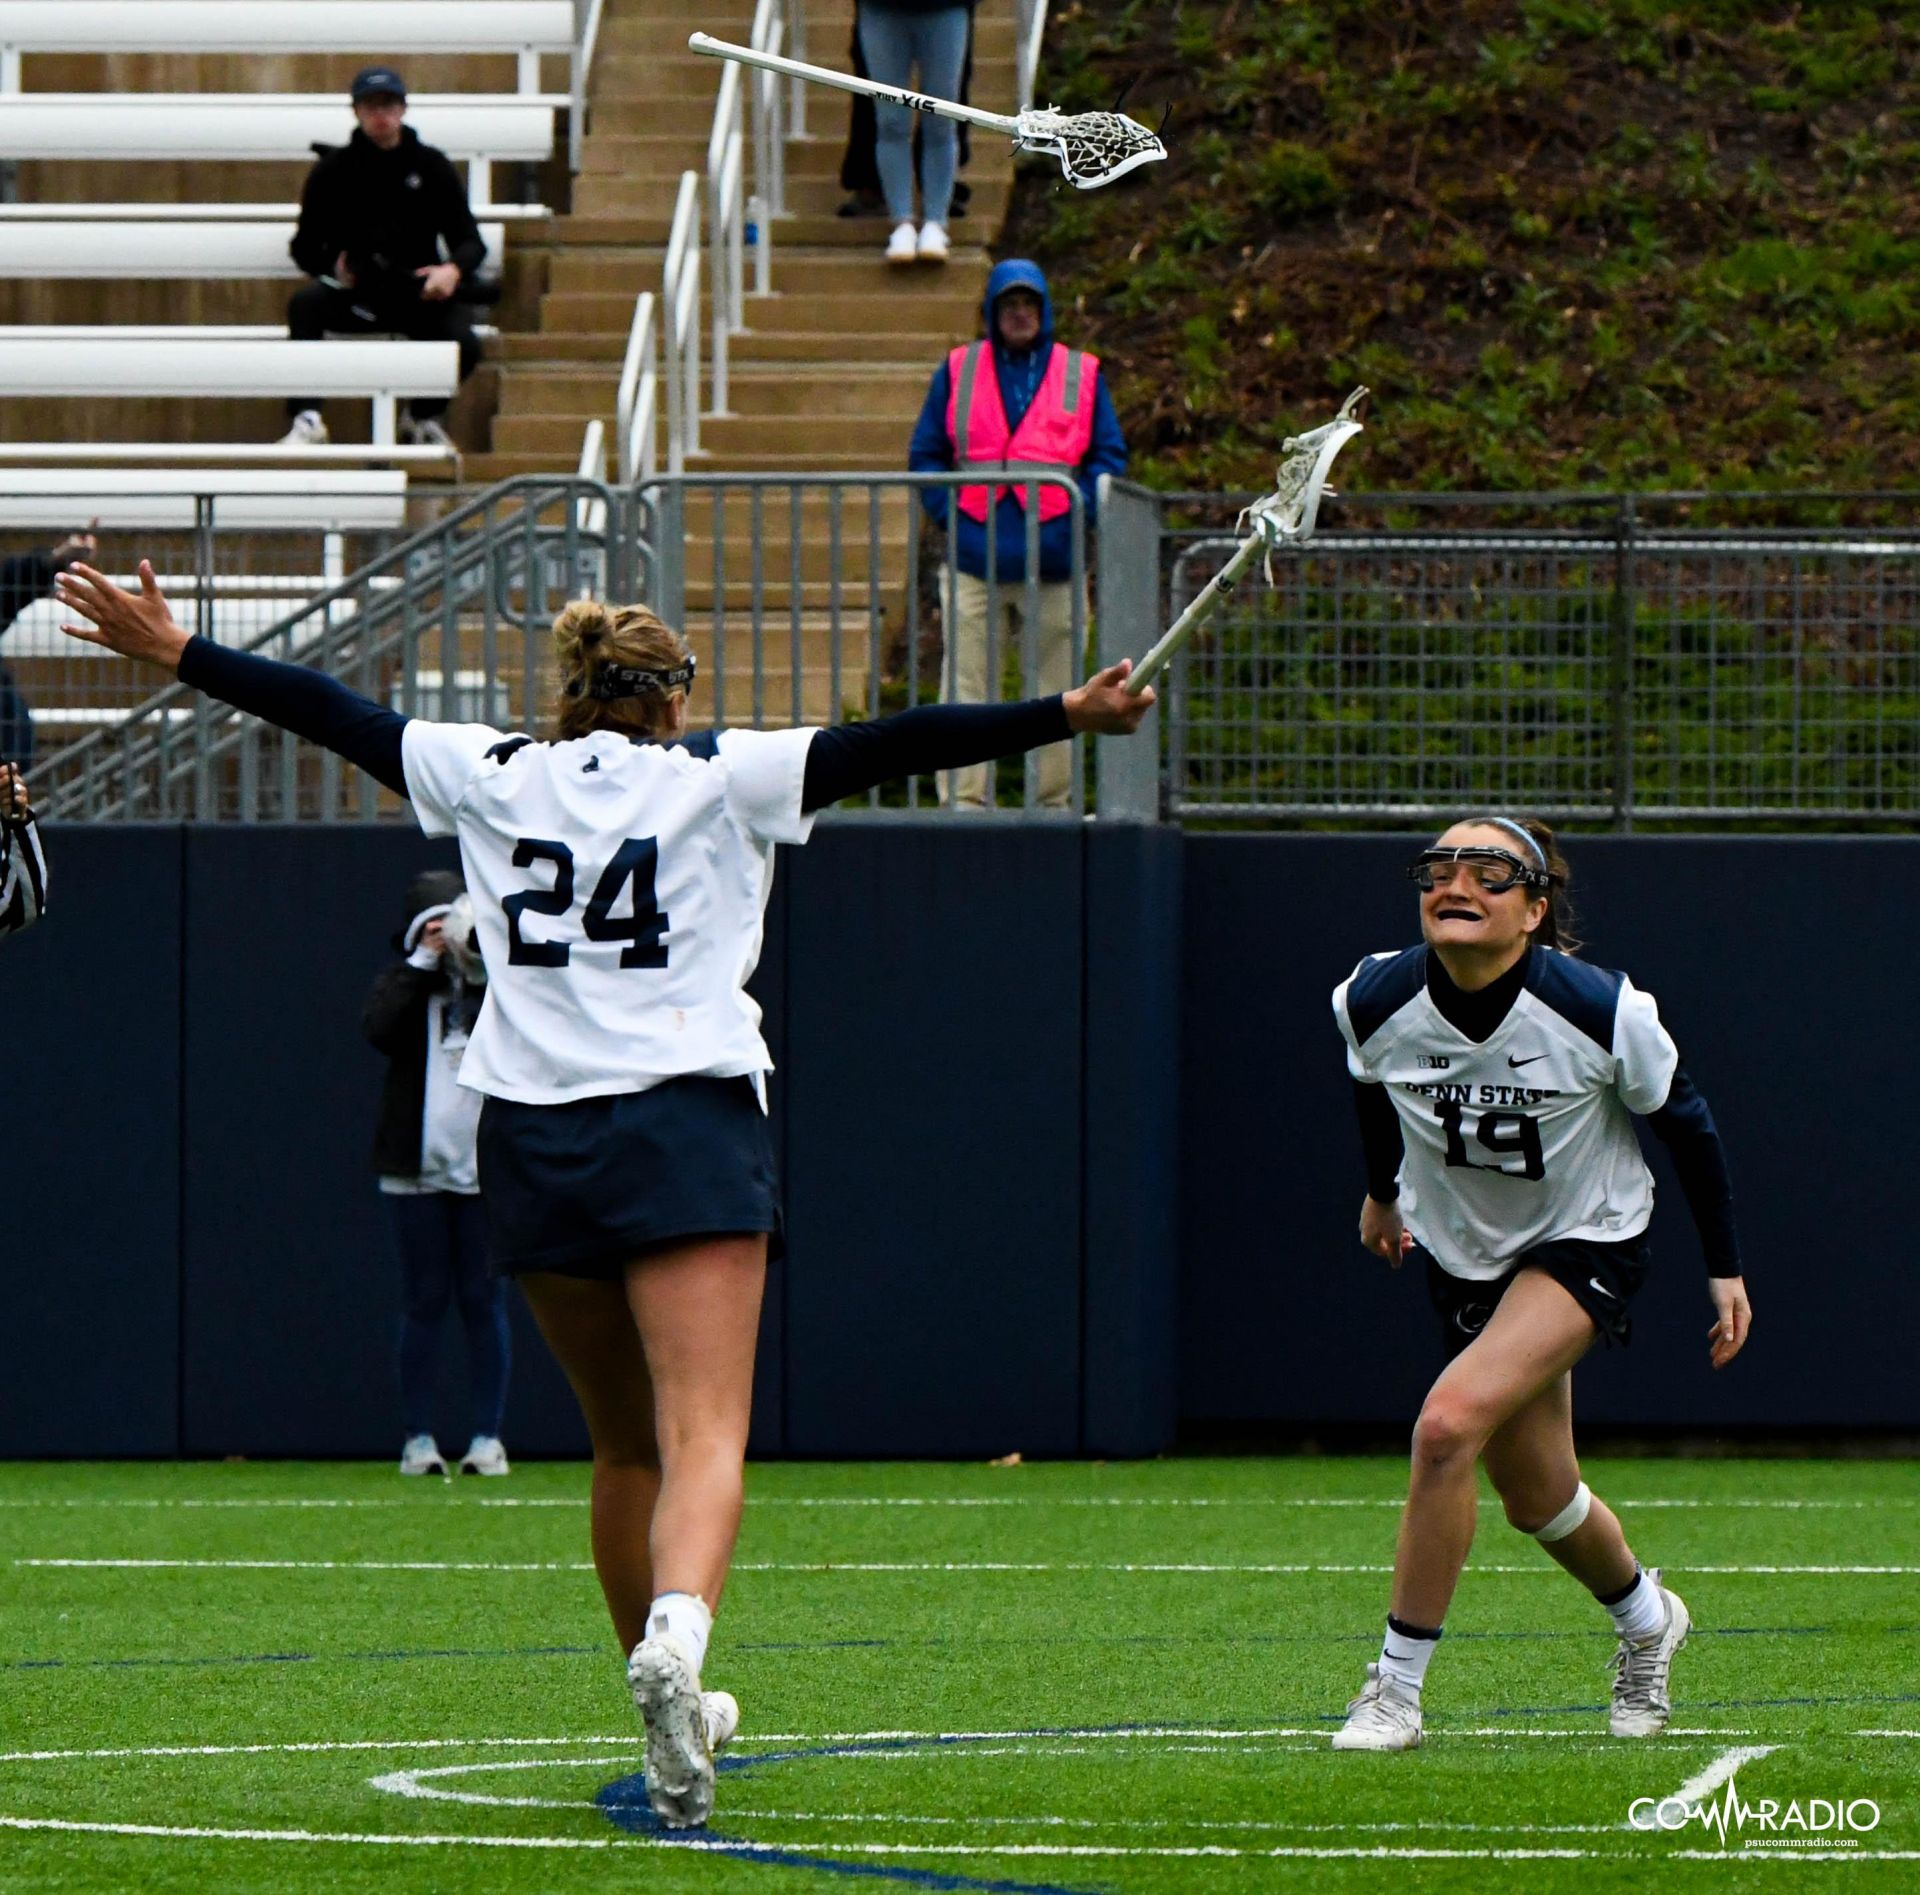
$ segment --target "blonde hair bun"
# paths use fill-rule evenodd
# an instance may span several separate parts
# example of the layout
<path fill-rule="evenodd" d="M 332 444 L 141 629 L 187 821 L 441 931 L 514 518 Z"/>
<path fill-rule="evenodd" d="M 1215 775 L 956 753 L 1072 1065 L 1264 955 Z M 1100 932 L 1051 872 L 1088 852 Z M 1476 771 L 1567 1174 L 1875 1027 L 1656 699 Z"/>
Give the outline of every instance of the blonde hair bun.
<path fill-rule="evenodd" d="M 613 615 L 603 601 L 583 598 L 569 602 L 555 618 L 553 629 L 556 651 L 565 670 L 574 670 L 594 651 L 613 629 Z"/>

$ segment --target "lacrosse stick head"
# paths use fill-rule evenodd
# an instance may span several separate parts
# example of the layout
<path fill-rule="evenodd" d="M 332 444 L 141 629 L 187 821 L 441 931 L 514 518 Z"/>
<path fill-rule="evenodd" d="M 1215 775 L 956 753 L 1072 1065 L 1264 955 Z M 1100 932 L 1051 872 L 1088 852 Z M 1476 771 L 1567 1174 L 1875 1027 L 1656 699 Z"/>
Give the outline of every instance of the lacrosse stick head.
<path fill-rule="evenodd" d="M 1369 391 L 1363 386 L 1353 389 L 1333 421 L 1283 442 L 1275 490 L 1254 503 L 1239 516 L 1241 529 L 1258 534 L 1266 546 L 1270 583 L 1272 553 L 1283 545 L 1303 541 L 1313 536 L 1320 499 L 1332 490 L 1325 485 L 1335 459 L 1349 440 L 1363 431 L 1363 424 L 1353 417 Z"/>
<path fill-rule="evenodd" d="M 1094 189 L 1111 182 L 1140 166 L 1164 160 L 1168 154 L 1158 134 L 1123 114 L 1111 111 L 1064 115 L 1051 107 L 1019 113 L 1014 136 L 1015 149 L 1049 153 L 1057 157 L 1067 181 L 1080 190 Z"/>

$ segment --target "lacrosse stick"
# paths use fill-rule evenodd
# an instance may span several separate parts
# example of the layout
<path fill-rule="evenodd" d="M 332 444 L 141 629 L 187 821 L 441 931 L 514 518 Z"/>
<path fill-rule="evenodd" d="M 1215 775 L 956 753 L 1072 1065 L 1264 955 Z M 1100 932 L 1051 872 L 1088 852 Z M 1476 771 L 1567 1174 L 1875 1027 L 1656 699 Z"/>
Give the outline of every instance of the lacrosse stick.
<path fill-rule="evenodd" d="M 717 39 L 696 31 L 687 42 L 692 51 L 803 79 L 1001 132 L 1011 137 L 1016 149 L 1050 153 L 1058 158 L 1067 181 L 1082 190 L 1109 183 L 1141 165 L 1166 159 L 1167 151 L 1157 134 L 1117 111 L 1065 115 L 1050 108 L 1008 116 L 920 94 Z"/>
<path fill-rule="evenodd" d="M 1234 587 L 1255 556 L 1264 549 L 1266 579 L 1273 584 L 1272 557 L 1283 546 L 1302 544 L 1313 536 L 1320 499 L 1333 491 L 1325 484 L 1335 459 L 1346 443 L 1364 429 L 1352 413 L 1369 392 L 1363 385 L 1351 393 L 1332 422 L 1284 441 L 1274 490 L 1242 511 L 1235 526 L 1247 532 L 1228 561 L 1131 672 L 1126 689 L 1134 695 L 1144 690 Z"/>

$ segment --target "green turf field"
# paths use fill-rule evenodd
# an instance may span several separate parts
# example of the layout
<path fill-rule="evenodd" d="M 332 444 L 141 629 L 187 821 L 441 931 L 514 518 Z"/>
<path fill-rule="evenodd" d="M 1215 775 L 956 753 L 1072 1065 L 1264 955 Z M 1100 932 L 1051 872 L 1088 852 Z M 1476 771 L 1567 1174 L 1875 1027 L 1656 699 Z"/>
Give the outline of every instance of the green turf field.
<path fill-rule="evenodd" d="M 1199 1891 L 1437 1889 L 1770 1889 L 1839 1874 L 1851 1889 L 1920 1887 L 1920 1486 L 1913 1463 L 1623 1461 L 1586 1470 L 1690 1604 L 1697 1629 L 1676 1670 L 1675 1731 L 1643 1744 L 1604 1735 L 1609 1633 L 1600 1612 L 1491 1506 L 1427 1688 L 1429 1744 L 1409 1757 L 1333 1755 L 1324 1741 L 1374 1650 L 1404 1468 L 1386 1459 L 1035 1466 L 783 1465 L 753 1469 L 742 1555 L 706 1672 L 744 1705 L 711 1830 L 669 1842 L 646 1817 L 633 1719 L 586 1557 L 585 1469 L 525 1466 L 503 1482 L 403 1483 L 384 1466 L 0 1466 L 0 1888 L 44 1890 L 823 1890 L 849 1876 L 874 1889 Z M 1635 1834 L 1628 1807 L 1725 1774 L 1741 1806 L 1873 1798 L 1882 1820 L 1851 1852 L 1749 1848 L 1760 1827 Z"/>

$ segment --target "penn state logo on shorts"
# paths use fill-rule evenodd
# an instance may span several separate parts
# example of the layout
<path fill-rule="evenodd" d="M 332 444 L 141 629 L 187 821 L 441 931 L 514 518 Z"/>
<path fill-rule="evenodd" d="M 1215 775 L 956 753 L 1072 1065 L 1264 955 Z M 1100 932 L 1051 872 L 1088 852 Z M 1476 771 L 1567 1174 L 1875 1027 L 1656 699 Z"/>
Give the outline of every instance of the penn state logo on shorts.
<path fill-rule="evenodd" d="M 1491 1303 L 1475 1302 L 1462 1305 L 1454 1311 L 1453 1320 L 1456 1328 L 1469 1337 L 1476 1336 L 1485 1326 L 1495 1306 Z"/>

